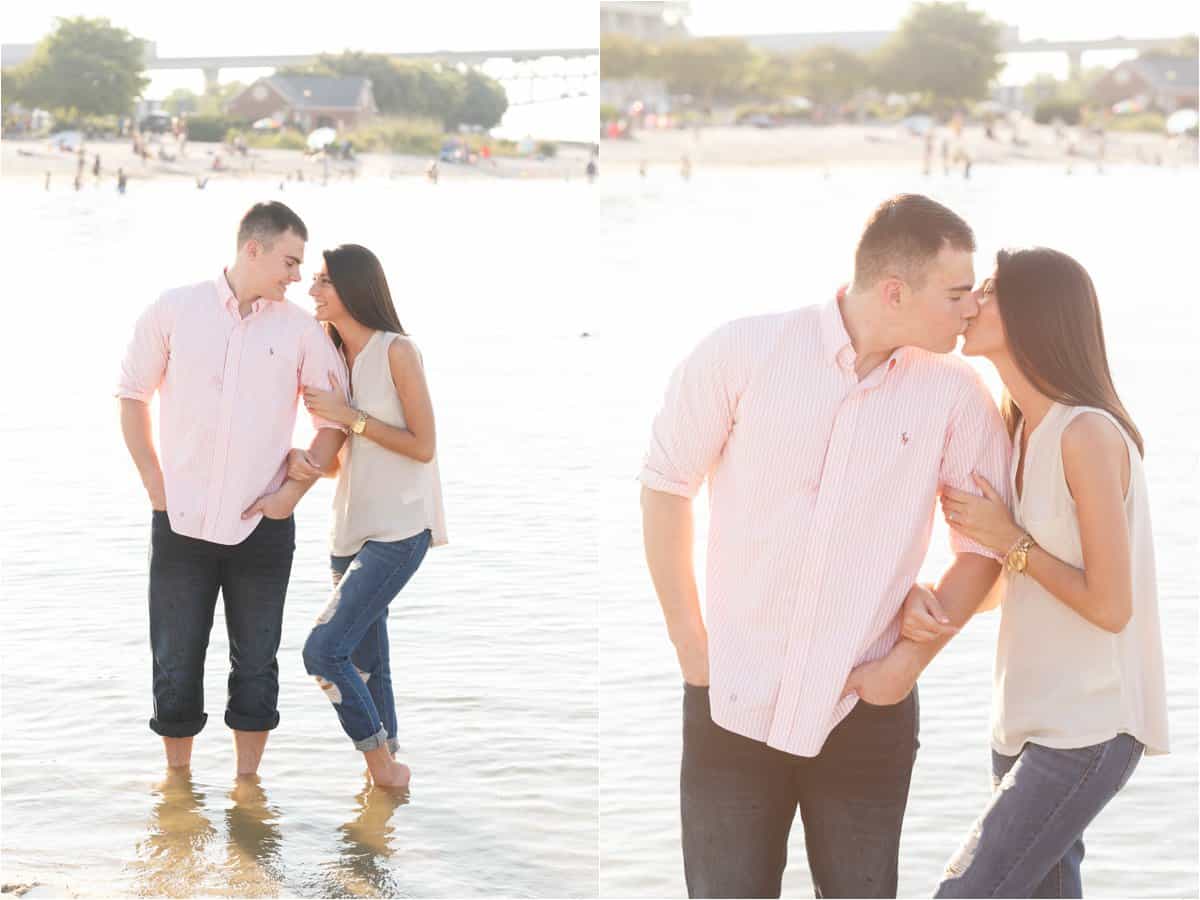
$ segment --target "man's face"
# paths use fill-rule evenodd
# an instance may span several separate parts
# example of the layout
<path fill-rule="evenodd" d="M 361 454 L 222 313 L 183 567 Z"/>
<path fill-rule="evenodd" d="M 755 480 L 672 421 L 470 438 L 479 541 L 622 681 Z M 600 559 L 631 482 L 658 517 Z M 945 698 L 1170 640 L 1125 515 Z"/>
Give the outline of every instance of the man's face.
<path fill-rule="evenodd" d="M 271 301 L 283 301 L 289 284 L 300 280 L 300 267 L 303 261 L 305 241 L 293 231 L 288 230 L 274 238 L 268 246 L 254 239 L 248 242 L 246 250 L 257 291 L 262 298 Z"/>
<path fill-rule="evenodd" d="M 973 292 L 974 282 L 973 255 L 971 251 L 959 250 L 946 245 L 926 268 L 924 281 L 919 288 L 907 287 L 902 310 L 908 318 L 907 325 L 911 336 L 908 343 L 932 352 L 945 353 L 953 351 L 959 337 L 978 313 L 977 297 Z"/>

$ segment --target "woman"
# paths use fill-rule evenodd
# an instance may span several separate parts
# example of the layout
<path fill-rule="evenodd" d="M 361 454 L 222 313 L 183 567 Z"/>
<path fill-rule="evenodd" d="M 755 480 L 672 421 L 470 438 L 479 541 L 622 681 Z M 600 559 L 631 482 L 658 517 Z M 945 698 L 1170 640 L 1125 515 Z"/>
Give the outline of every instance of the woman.
<path fill-rule="evenodd" d="M 1014 445 L 1011 478 L 1012 513 L 990 483 L 975 477 L 984 497 L 945 488 L 941 502 L 949 525 L 1005 558 L 1004 597 L 995 669 L 992 726 L 994 795 L 960 850 L 950 859 L 938 890 L 938 897 L 1080 897 L 1084 829 L 1126 783 L 1143 754 L 1167 753 L 1166 706 L 1152 539 L 1140 434 L 1119 399 L 1109 373 L 1096 294 L 1088 274 L 1073 258 L 1047 248 L 1000 252 L 994 274 L 979 290 L 979 313 L 966 330 L 963 354 L 986 357 L 996 368 L 1006 388 L 1002 409 Z M 928 640 L 948 630 L 925 595 L 914 591 L 905 607 L 904 634 L 916 640 Z"/>
<path fill-rule="evenodd" d="M 334 592 L 303 647 L 304 665 L 332 702 L 344 730 L 364 756 L 374 782 L 385 787 L 406 787 L 411 770 L 393 759 L 398 746 L 396 713 L 390 675 L 387 621 L 389 604 L 418 569 L 428 548 L 446 543 L 440 480 L 436 462 L 434 417 L 419 351 L 401 328 L 379 260 L 365 247 L 348 244 L 324 253 L 325 264 L 311 287 L 317 319 L 325 323 L 335 345 L 343 352 L 351 377 L 351 406 L 344 402 L 334 375 L 331 391 L 305 390 L 305 406 L 315 415 L 345 425 L 350 433 L 340 455 L 340 473 L 335 495 L 331 558 Z M 310 480 L 322 474 L 302 450 L 291 451 L 288 476 Z"/>

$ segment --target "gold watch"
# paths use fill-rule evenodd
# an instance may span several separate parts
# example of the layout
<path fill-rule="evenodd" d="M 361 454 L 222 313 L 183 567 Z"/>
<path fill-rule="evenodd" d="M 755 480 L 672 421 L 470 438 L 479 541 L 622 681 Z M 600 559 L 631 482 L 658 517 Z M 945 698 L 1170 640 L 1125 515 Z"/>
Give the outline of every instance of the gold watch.
<path fill-rule="evenodd" d="M 1029 550 L 1036 546 L 1036 542 L 1028 533 L 1024 533 L 1008 552 L 1005 558 L 1005 567 L 1011 572 L 1020 574 L 1026 571 Z"/>
<path fill-rule="evenodd" d="M 362 410 L 358 410 L 358 417 L 351 427 L 352 433 L 361 435 L 364 431 L 369 417 L 367 413 Z"/>

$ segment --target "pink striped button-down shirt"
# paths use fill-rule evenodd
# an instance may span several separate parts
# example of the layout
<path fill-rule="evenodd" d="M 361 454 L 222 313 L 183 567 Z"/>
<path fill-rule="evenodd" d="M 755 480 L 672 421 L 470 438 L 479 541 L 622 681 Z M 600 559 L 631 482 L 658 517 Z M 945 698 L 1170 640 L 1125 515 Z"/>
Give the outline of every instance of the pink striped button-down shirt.
<path fill-rule="evenodd" d="M 825 305 L 733 321 L 707 337 L 675 371 L 653 428 L 651 444 L 640 479 L 647 488 L 691 498 L 708 478 L 710 498 L 706 599 L 712 719 L 721 727 L 799 756 L 816 756 L 830 732 L 853 707 L 857 697 L 838 698 L 853 666 L 885 656 L 899 638 L 898 612 L 927 552 L 940 483 L 975 492 L 970 476 L 974 470 L 1005 491 L 1009 441 L 992 398 L 975 371 L 961 359 L 903 347 L 860 382 L 854 372 L 855 354 L 835 299 Z M 951 531 L 954 551 L 995 555 Z"/>
<path fill-rule="evenodd" d="M 236 299 L 224 273 L 216 279 L 167 291 L 140 316 L 124 359 L 116 396 L 148 402 L 156 389 L 160 391 L 159 446 L 171 530 L 182 535 L 229 546 L 243 541 L 261 521 L 261 514 L 243 521 L 240 514 L 260 496 L 278 489 L 286 478 L 285 459 L 291 445 L 302 384 L 329 390 L 329 373 L 335 373 L 343 388 L 349 383 L 345 363 L 315 318 L 289 301 L 256 300 L 248 317 L 241 318 Z M 341 426 L 313 417 L 315 428 Z"/>

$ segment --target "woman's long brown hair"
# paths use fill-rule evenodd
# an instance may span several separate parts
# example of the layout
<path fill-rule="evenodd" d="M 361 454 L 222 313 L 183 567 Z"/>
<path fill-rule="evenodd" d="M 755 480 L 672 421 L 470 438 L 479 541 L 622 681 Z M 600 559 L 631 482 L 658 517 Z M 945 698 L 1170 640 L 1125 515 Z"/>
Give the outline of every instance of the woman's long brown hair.
<path fill-rule="evenodd" d="M 1017 367 L 1037 390 L 1054 401 L 1069 406 L 1089 406 L 1107 411 L 1121 424 L 1144 457 L 1143 439 L 1116 392 L 1110 373 L 1096 291 L 1086 270 L 1069 255 L 1045 247 L 999 251 L 994 289 L 1010 352 Z M 1011 439 L 1021 419 L 1021 413 L 1006 389 L 1000 407 Z"/>
<path fill-rule="evenodd" d="M 372 329 L 404 334 L 392 300 L 382 265 L 373 253 L 362 245 L 344 244 L 323 253 L 328 275 L 344 307 L 356 321 Z M 335 326 L 328 325 L 328 332 L 335 346 L 341 348 L 342 340 Z"/>

